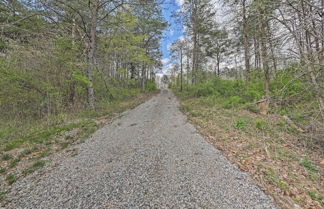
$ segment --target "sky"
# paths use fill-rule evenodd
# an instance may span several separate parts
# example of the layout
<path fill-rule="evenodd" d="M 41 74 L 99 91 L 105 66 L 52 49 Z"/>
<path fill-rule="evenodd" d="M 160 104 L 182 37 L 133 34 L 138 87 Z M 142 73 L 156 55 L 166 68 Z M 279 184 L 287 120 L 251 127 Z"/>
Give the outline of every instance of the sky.
<path fill-rule="evenodd" d="M 164 32 L 164 37 L 162 41 L 161 42 L 161 46 L 163 54 L 162 64 L 163 63 L 164 64 L 163 69 L 164 74 L 170 64 L 170 58 L 169 60 L 170 55 L 170 51 L 168 50 L 168 46 L 176 40 L 183 35 L 182 32 L 182 28 L 183 28 L 181 24 L 175 22 L 175 19 L 171 17 L 173 13 L 174 13 L 181 8 L 180 7 L 182 1 L 180 0 L 170 0 L 170 4 L 165 4 L 162 6 L 163 10 L 163 15 L 166 21 L 168 22 L 169 26 Z"/>

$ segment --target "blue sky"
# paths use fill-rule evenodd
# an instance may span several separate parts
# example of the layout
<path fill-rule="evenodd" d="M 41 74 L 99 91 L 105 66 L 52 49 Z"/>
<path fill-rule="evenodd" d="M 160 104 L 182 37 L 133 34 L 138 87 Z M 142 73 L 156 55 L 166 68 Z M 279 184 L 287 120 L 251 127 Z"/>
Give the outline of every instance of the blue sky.
<path fill-rule="evenodd" d="M 165 37 L 161 42 L 161 46 L 163 54 L 163 60 L 165 61 L 170 57 L 170 53 L 168 49 L 168 46 L 182 35 L 182 25 L 179 24 L 174 21 L 176 20 L 170 16 L 179 9 L 180 9 L 179 5 L 176 2 L 176 0 L 170 0 L 171 4 L 165 4 L 162 6 L 163 10 L 163 15 L 166 20 L 169 24 L 169 26 L 164 32 L 164 37 Z M 164 69 L 167 68 L 167 67 L 169 63 L 167 62 L 165 63 L 164 64 Z"/>

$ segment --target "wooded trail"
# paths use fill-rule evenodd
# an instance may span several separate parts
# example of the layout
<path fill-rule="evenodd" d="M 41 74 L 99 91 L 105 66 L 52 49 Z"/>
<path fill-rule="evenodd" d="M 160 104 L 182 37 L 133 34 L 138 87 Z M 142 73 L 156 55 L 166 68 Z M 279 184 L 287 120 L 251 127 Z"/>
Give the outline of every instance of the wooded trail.
<path fill-rule="evenodd" d="M 34 175 L 26 177 L 16 184 L 8 195 L 10 202 L 5 208 L 145 208 L 250 208 L 277 208 L 269 196 L 265 194 L 251 182 L 249 176 L 227 160 L 222 153 L 206 141 L 186 119 L 179 109 L 179 105 L 173 94 L 167 90 L 163 90 L 160 94 L 132 110 L 127 111 L 118 119 L 98 131 L 84 143 L 75 147 L 78 151 L 77 155 L 61 159 L 58 154 L 42 175 Z M 54 163 L 58 166 L 51 167 Z"/>

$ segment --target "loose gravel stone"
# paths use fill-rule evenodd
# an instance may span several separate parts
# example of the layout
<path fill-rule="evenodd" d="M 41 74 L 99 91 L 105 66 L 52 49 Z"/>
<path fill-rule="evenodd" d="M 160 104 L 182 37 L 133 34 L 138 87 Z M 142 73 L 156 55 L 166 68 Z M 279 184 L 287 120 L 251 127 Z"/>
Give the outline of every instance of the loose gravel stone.
<path fill-rule="evenodd" d="M 214 208 L 234 209 L 238 208 L 257 209 L 277 208 L 270 197 L 266 195 L 256 186 L 251 182 L 249 176 L 227 160 L 220 151 L 216 149 L 201 136 L 192 125 L 187 122 L 186 118 L 179 110 L 179 105 L 176 99 L 170 91 L 163 90 L 159 95 L 134 109 L 125 112 L 122 117 L 98 131 L 84 143 L 76 146 L 78 154 L 72 157 L 54 157 L 53 162 L 44 169 L 41 175 L 36 173 L 15 183 L 12 190 L 7 196 L 9 201 L 5 207 L 14 209 L 25 208 L 35 209 L 40 208 L 46 209 L 55 208 L 134 208 Z"/>

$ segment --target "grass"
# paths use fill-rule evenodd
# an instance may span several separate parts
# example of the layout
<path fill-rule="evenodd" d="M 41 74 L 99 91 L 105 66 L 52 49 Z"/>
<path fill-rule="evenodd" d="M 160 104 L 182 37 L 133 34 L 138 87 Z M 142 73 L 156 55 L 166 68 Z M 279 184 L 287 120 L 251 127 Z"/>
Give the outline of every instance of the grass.
<path fill-rule="evenodd" d="M 35 147 L 31 149 L 27 149 L 21 152 L 19 155 L 20 158 L 31 154 L 36 151 L 37 151 L 37 148 Z"/>
<path fill-rule="evenodd" d="M 315 173 L 319 171 L 315 168 L 314 167 L 312 164 L 312 163 L 308 158 L 304 158 L 302 162 L 301 161 L 300 165 L 307 169 L 308 172 L 313 173 Z"/>
<path fill-rule="evenodd" d="M 39 156 L 41 158 L 48 156 L 50 153 L 51 155 L 51 149 L 46 149 L 42 151 Z"/>
<path fill-rule="evenodd" d="M 18 177 L 22 178 L 44 167 L 46 163 L 44 158 L 52 154 L 68 147 L 74 144 L 83 142 L 91 136 L 98 129 L 109 122 L 116 114 L 135 107 L 148 99 L 153 94 L 140 94 L 136 93 L 133 96 L 118 102 L 98 104 L 98 109 L 95 111 L 83 111 L 76 114 L 66 115 L 62 114 L 47 118 L 44 120 L 32 120 L 25 123 L 17 121 L 9 121 L 6 125 L 6 121 L 1 121 L 0 132 L 0 164 L 0 174 L 4 176 L 3 181 L 7 182 L 6 186 L 5 190 L 10 189 L 10 185 L 14 183 Z M 77 151 L 70 154 L 76 156 Z M 4 124 L 8 127 L 3 127 Z M 15 175 L 12 174 L 14 171 Z"/>
<path fill-rule="evenodd" d="M 36 145 L 39 144 L 43 144 L 47 145 L 52 143 L 51 139 L 60 136 L 60 134 L 70 131 L 76 128 L 80 128 L 82 131 L 82 137 L 87 137 L 96 130 L 96 124 L 94 121 L 90 120 L 85 120 L 85 121 L 67 124 L 58 125 L 53 127 L 50 127 L 46 129 L 39 131 L 37 131 L 25 137 L 13 140 L 5 144 L 3 151 L 9 151 L 20 147 L 25 144 L 32 144 Z M 27 155 L 33 152 L 35 150 L 25 150 L 23 154 Z"/>
<path fill-rule="evenodd" d="M 276 174 L 274 170 L 275 169 L 269 168 L 268 169 L 265 174 L 268 179 L 272 185 L 273 184 L 276 185 L 279 189 L 283 190 L 287 190 L 288 189 L 288 185 L 279 177 Z"/>
<path fill-rule="evenodd" d="M 1 158 L 4 162 L 5 161 L 9 160 L 13 158 L 13 156 L 9 154 L 4 154 L 4 156 L 3 154 Z"/>
<path fill-rule="evenodd" d="M 14 168 L 18 163 L 19 161 L 20 163 L 20 158 L 15 158 L 17 159 L 13 159 L 12 162 L 11 160 L 8 166 L 8 168 Z"/>
<path fill-rule="evenodd" d="M 312 200 L 314 200 L 318 202 L 322 205 L 324 205 L 324 197 L 319 195 L 317 191 L 316 190 L 312 190 L 308 192 L 308 193 Z"/>
<path fill-rule="evenodd" d="M 247 126 L 247 120 L 245 119 L 239 119 L 235 122 L 234 127 L 234 128 L 240 130 L 245 131 Z"/>
<path fill-rule="evenodd" d="M 0 167 L 0 174 L 4 174 L 6 172 L 6 168 L 4 167 Z"/>
<path fill-rule="evenodd" d="M 16 177 L 13 175 L 8 175 L 6 178 L 7 182 L 10 186 L 12 184 L 16 181 Z"/>
<path fill-rule="evenodd" d="M 0 201 L 4 200 L 5 198 L 6 192 L 0 191 Z"/>
<path fill-rule="evenodd" d="M 36 162 L 32 164 L 33 165 L 23 171 L 23 173 L 22 171 L 23 175 L 27 175 L 32 173 L 41 168 L 45 166 L 46 162 L 44 160 L 40 160 L 36 161 Z"/>
<path fill-rule="evenodd" d="M 255 125 L 258 130 L 265 131 L 270 128 L 267 127 L 269 126 L 268 125 L 265 121 L 258 119 L 256 120 L 255 121 Z"/>
<path fill-rule="evenodd" d="M 297 204 L 303 208 L 311 208 L 319 202 L 322 204 L 324 191 L 323 170 L 314 162 L 324 159 L 324 152 L 314 146 L 308 146 L 308 141 L 305 140 L 303 134 L 279 115 L 271 114 L 264 116 L 255 111 L 256 106 L 249 104 L 244 104 L 226 105 L 234 102 L 233 97 L 230 102 L 225 98 L 216 98 L 212 96 L 197 97 L 189 96 L 184 93 L 175 92 L 180 100 L 181 105 L 180 110 L 187 114 L 189 121 L 197 126 L 199 132 L 207 137 L 213 145 L 222 150 L 229 160 L 237 164 L 243 170 L 251 173 L 251 174 L 264 190 L 268 190 L 278 202 L 282 208 L 290 209 L 293 204 Z M 314 188 L 310 193 L 309 188 Z"/>

